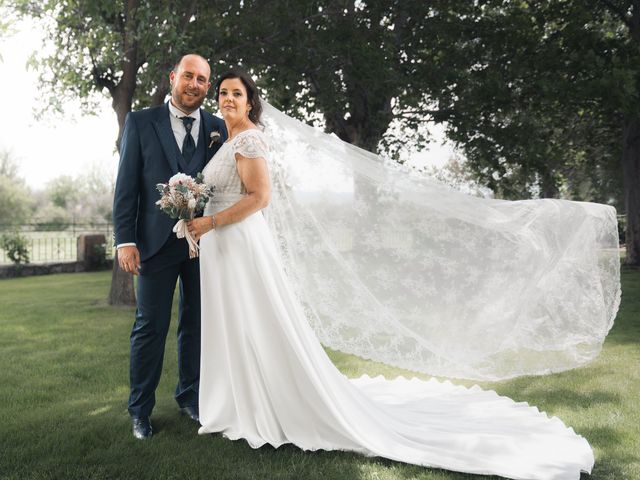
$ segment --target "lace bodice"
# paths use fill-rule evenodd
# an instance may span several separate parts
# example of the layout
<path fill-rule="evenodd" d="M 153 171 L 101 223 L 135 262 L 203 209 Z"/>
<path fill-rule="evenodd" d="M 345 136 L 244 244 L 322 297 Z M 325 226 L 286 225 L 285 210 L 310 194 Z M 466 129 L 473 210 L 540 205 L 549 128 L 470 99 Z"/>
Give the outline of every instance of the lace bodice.
<path fill-rule="evenodd" d="M 223 145 L 209 162 L 203 171 L 204 180 L 207 184 L 216 186 L 214 196 L 205 209 L 205 215 L 212 214 L 224 204 L 235 203 L 241 196 L 246 194 L 246 190 L 238 173 L 235 156 L 236 153 L 248 158 L 267 158 L 269 149 L 265 135 L 260 130 L 254 129 L 242 131 Z"/>

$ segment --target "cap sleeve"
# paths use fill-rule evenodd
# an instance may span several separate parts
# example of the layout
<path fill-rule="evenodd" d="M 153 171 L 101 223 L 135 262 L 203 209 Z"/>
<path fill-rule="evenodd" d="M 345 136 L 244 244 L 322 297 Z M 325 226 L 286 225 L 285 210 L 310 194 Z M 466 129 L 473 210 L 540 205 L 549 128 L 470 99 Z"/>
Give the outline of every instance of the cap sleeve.
<path fill-rule="evenodd" d="M 267 158 L 269 150 L 265 135 L 260 131 L 256 129 L 245 131 L 240 137 L 239 135 L 234 143 L 234 154 L 239 154 L 244 157 L 249 158 Z"/>

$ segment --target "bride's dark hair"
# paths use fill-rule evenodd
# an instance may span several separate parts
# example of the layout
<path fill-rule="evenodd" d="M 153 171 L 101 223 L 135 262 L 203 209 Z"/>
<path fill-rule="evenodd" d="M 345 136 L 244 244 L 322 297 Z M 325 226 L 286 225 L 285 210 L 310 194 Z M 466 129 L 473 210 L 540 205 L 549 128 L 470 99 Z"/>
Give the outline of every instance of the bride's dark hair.
<path fill-rule="evenodd" d="M 217 80 L 215 85 L 216 99 L 219 100 L 220 86 L 223 81 L 229 79 L 240 79 L 244 86 L 247 92 L 248 101 L 251 106 L 251 110 L 249 112 L 249 118 L 255 125 L 261 125 L 262 106 L 257 86 L 253 79 L 244 71 L 238 68 L 234 68 L 222 74 Z"/>

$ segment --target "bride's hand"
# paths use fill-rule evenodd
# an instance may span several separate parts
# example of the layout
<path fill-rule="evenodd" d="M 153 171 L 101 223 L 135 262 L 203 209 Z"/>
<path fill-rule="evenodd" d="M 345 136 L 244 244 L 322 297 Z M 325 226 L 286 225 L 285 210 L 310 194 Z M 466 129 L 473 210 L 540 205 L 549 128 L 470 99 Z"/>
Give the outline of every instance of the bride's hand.
<path fill-rule="evenodd" d="M 206 216 L 202 217 L 196 218 L 186 223 L 189 231 L 196 241 L 196 242 L 206 233 L 213 229 L 213 225 L 212 216 Z"/>

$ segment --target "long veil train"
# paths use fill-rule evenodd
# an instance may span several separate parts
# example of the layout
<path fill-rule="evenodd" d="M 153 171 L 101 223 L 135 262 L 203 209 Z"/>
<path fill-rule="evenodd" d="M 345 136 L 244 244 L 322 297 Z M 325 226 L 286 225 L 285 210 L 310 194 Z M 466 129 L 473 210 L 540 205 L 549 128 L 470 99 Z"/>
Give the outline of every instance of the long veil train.
<path fill-rule="evenodd" d="M 560 371 L 586 364 L 597 356 L 616 315 L 620 300 L 620 271 L 616 213 L 613 207 L 600 204 L 549 199 L 508 201 L 472 197 L 384 163 L 381 158 L 299 122 L 264 102 L 265 133 L 271 138 L 272 203 L 266 212 L 287 270 L 311 324 L 323 345 L 396 366 L 440 376 L 488 380 Z"/>

